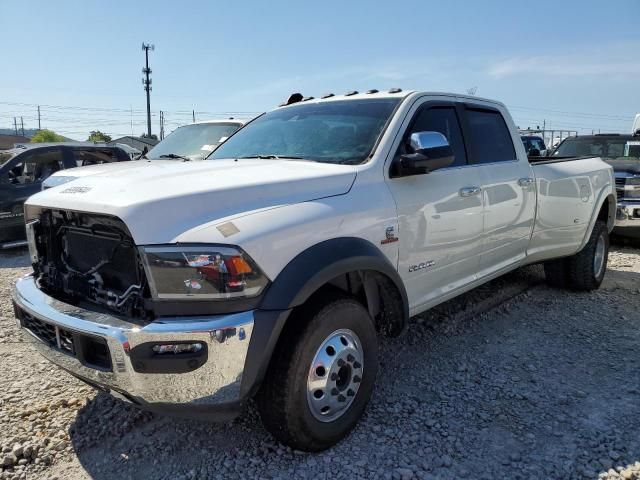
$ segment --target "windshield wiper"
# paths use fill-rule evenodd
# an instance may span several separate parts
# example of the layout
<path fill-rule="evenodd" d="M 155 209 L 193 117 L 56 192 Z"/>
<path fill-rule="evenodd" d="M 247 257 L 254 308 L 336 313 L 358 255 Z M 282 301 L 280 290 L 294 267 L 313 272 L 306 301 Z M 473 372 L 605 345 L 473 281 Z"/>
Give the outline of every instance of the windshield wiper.
<path fill-rule="evenodd" d="M 173 153 L 169 153 L 171 154 L 164 154 L 159 156 L 158 158 L 164 158 L 177 159 L 181 159 L 184 161 L 191 161 L 191 159 L 187 157 Z"/>
<path fill-rule="evenodd" d="M 281 155 L 269 154 L 267 155 L 256 155 L 237 157 L 239 159 L 250 159 L 254 158 L 261 159 L 288 159 L 301 160 L 305 159 L 303 157 L 287 155 Z"/>

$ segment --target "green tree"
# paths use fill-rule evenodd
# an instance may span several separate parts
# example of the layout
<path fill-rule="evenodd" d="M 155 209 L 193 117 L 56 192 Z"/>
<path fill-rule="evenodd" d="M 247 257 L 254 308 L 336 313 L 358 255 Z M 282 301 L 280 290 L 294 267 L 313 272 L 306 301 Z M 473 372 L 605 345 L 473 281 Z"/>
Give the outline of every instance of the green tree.
<path fill-rule="evenodd" d="M 87 141 L 100 143 L 101 142 L 107 143 L 111 141 L 112 137 L 106 134 L 101 132 L 98 130 L 94 131 L 91 131 Z"/>
<path fill-rule="evenodd" d="M 65 137 L 61 136 L 50 130 L 44 129 L 38 131 L 30 140 L 31 143 L 43 143 L 62 142 L 66 141 Z"/>

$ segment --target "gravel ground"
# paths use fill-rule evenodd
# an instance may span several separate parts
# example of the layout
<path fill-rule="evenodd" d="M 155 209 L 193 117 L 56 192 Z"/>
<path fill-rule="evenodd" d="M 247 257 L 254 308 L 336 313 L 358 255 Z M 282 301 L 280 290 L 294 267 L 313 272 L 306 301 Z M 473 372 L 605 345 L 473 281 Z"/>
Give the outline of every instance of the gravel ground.
<path fill-rule="evenodd" d="M 539 266 L 522 269 L 413 319 L 407 334 L 397 339 L 383 341 L 378 385 L 366 414 L 351 436 L 329 451 L 313 455 L 295 452 L 274 442 L 262 427 L 253 407 L 232 423 L 219 425 L 169 418 L 141 412 L 93 390 L 44 361 L 19 339 L 8 296 L 12 280 L 28 271 L 25 252 L 0 255 L 0 370 L 3 382 L 0 391 L 0 479 L 126 479 L 274 478 L 495 479 L 640 478 L 640 249 L 615 247 L 609 257 L 609 270 L 601 290 L 590 293 L 570 293 L 544 287 Z"/>

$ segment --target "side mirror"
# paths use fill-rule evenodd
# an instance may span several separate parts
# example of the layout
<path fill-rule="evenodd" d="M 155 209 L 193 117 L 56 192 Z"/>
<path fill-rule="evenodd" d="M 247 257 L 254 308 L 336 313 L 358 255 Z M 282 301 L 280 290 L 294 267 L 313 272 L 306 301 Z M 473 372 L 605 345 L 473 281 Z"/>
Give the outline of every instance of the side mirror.
<path fill-rule="evenodd" d="M 410 139 L 410 147 L 413 153 L 405 154 L 401 156 L 399 163 L 399 172 L 401 176 L 430 173 L 435 170 L 449 166 L 454 162 L 454 153 L 446 137 L 438 132 L 429 131 L 425 132 L 416 132 L 411 134 Z"/>
<path fill-rule="evenodd" d="M 541 155 L 541 151 L 535 148 L 531 148 L 528 153 L 528 156 L 531 157 L 540 157 Z"/>

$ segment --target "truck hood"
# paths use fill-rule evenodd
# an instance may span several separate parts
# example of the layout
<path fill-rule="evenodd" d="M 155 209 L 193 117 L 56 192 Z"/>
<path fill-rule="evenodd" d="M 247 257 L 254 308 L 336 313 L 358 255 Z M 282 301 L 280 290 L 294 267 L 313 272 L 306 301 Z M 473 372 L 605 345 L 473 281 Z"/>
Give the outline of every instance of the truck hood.
<path fill-rule="evenodd" d="M 352 166 L 302 161 L 244 159 L 240 160 L 216 160 L 197 162 L 163 161 L 137 161 L 98 165 L 69 170 L 63 173 L 81 174 L 72 181 L 41 192 L 29 198 L 25 204 L 43 207 L 115 215 L 125 222 L 137 244 L 170 243 L 181 234 L 206 223 L 263 209 L 344 194 L 349 191 L 357 174 Z"/>
<path fill-rule="evenodd" d="M 619 158 L 615 159 L 606 159 L 606 162 L 612 166 L 615 172 L 624 172 L 632 174 L 640 175 L 640 160 L 627 158 Z"/>

